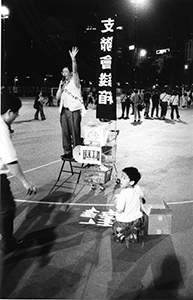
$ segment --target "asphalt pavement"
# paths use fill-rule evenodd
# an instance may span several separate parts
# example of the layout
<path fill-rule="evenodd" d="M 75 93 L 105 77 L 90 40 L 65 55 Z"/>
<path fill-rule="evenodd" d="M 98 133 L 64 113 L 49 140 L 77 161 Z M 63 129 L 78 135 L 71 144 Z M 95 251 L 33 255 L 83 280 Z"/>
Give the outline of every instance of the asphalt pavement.
<path fill-rule="evenodd" d="M 169 108 L 166 120 L 142 118 L 142 122 L 134 123 L 133 114 L 126 120 L 122 119 L 110 124 L 111 129 L 120 131 L 116 141 L 117 149 L 115 166 L 119 176 L 122 169 L 127 166 L 136 166 L 142 174 L 140 185 L 144 192 L 147 203 L 155 207 L 162 207 L 164 200 L 172 210 L 171 234 L 147 235 L 143 243 L 135 243 L 130 245 L 129 249 L 123 244 L 117 243 L 113 240 L 111 228 L 91 225 L 79 225 L 81 211 L 94 207 L 99 210 L 107 211 L 113 203 L 114 195 L 119 192 L 115 182 L 115 171 L 111 180 L 107 182 L 105 191 L 93 190 L 81 178 L 77 185 L 77 174 L 63 173 L 57 186 L 51 191 L 58 177 L 62 162 L 60 157 L 62 153 L 61 136 L 58 107 L 45 107 L 46 121 L 34 121 L 33 99 L 24 98 L 20 115 L 13 125 L 14 132 L 13 139 L 21 165 L 28 178 L 37 185 L 38 193 L 32 197 L 26 196 L 25 191 L 20 182 L 10 175 L 11 186 L 17 205 L 17 213 L 14 225 L 16 237 L 25 239 L 22 248 L 6 259 L 1 256 L 1 299 L 130 299 L 193 299 L 193 262 L 192 258 L 193 248 L 192 238 L 193 233 L 193 108 L 180 110 L 180 120 L 171 121 Z M 95 108 L 91 104 L 82 122 L 82 132 L 85 124 L 90 121 L 97 123 Z M 117 103 L 117 117 L 121 114 L 120 104 Z M 67 161 L 66 170 L 70 170 L 70 166 Z"/>

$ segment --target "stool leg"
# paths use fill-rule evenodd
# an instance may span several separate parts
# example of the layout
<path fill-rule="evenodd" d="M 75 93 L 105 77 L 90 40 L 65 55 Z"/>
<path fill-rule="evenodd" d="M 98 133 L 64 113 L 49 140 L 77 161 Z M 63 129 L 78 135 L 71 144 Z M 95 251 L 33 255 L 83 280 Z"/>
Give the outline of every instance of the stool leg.
<path fill-rule="evenodd" d="M 71 161 L 69 161 L 70 166 L 72 175 L 74 174 L 74 173 Z"/>
<path fill-rule="evenodd" d="M 63 170 L 65 162 L 65 160 L 64 160 L 61 167 L 60 172 L 58 176 L 58 178 L 56 182 L 58 182 L 60 180 L 61 174 Z"/>
<path fill-rule="evenodd" d="M 81 171 L 80 171 L 78 176 L 77 183 L 78 184 L 80 179 L 81 173 Z M 84 164 L 83 162 L 81 165 L 81 168 L 83 168 Z"/>

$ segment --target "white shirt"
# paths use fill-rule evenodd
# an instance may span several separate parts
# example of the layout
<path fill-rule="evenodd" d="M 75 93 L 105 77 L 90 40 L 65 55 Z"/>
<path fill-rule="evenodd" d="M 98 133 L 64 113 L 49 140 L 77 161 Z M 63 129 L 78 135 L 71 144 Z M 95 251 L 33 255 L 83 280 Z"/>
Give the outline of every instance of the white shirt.
<path fill-rule="evenodd" d="M 178 105 L 179 103 L 179 96 L 177 95 L 172 95 L 170 98 L 170 103 L 173 105 Z"/>
<path fill-rule="evenodd" d="M 143 196 L 143 193 L 139 185 L 135 185 L 134 188 L 128 188 L 121 190 L 121 191 L 117 199 L 116 208 L 117 209 L 122 211 L 121 213 L 117 212 L 116 213 L 116 220 L 120 222 L 131 222 L 137 219 L 142 217 L 142 213 L 140 209 L 140 200 Z"/>
<path fill-rule="evenodd" d="M 77 87 L 74 82 L 73 78 L 72 78 L 69 83 L 66 84 L 63 88 L 63 89 L 60 102 L 60 106 L 59 110 L 61 114 L 62 108 L 63 107 L 68 108 L 71 112 L 82 109 L 82 103 L 81 92 L 81 88 L 77 88 Z"/>
<path fill-rule="evenodd" d="M 7 125 L 4 121 L 0 115 L 0 174 L 5 174 L 9 172 L 9 171 L 6 165 L 10 163 L 18 160 L 17 157 L 17 155 L 15 149 L 11 140 L 11 135 L 9 129 Z"/>
<path fill-rule="evenodd" d="M 160 95 L 160 100 L 163 102 L 169 102 L 170 96 L 170 95 L 165 92 Z"/>

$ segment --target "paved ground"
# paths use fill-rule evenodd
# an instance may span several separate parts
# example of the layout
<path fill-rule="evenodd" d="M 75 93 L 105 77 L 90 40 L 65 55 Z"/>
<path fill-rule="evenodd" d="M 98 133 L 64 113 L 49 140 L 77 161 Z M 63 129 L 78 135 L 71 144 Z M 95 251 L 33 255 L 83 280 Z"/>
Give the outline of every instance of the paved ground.
<path fill-rule="evenodd" d="M 57 178 L 61 165 L 60 155 L 62 154 L 60 125 L 57 107 L 46 107 L 45 112 L 47 119 L 43 121 L 34 121 L 32 103 L 25 98 L 20 114 L 13 127 L 15 133 L 13 138 L 23 169 L 30 180 L 38 186 L 38 194 L 30 198 L 25 195 L 25 191 L 17 179 L 10 177 L 13 192 L 17 201 L 17 215 L 15 221 L 15 234 L 17 238 L 24 238 L 23 248 L 13 256 L 1 261 L 1 298 L 60 299 L 187 299 L 193 299 L 193 262 L 192 258 L 193 248 L 192 240 L 193 232 L 193 156 L 192 152 L 193 144 L 193 109 L 180 110 L 181 121 L 171 122 L 169 118 L 165 121 L 157 120 L 143 120 L 141 124 L 134 125 L 132 114 L 129 120 L 119 120 L 111 125 L 120 131 L 117 141 L 117 156 L 116 165 L 119 173 L 124 166 L 137 166 L 142 174 L 140 183 L 145 193 L 147 202 L 155 206 L 161 206 L 164 199 L 172 209 L 172 230 L 171 235 L 151 235 L 146 237 L 144 247 L 139 244 L 132 244 L 129 250 L 123 244 L 118 244 L 111 238 L 111 229 L 79 225 L 80 213 L 85 209 L 93 206 L 100 209 L 106 210 L 113 201 L 113 195 L 120 191 L 115 188 L 115 183 L 113 179 L 107 183 L 105 192 L 93 191 L 82 180 L 76 185 L 77 174 L 73 176 L 59 188 L 48 194 Z M 89 120 L 95 120 L 95 111 L 90 107 L 82 123 L 86 124 Z M 61 184 L 66 179 L 67 174 L 63 174 Z M 118 117 L 120 114 L 120 106 L 118 105 Z"/>

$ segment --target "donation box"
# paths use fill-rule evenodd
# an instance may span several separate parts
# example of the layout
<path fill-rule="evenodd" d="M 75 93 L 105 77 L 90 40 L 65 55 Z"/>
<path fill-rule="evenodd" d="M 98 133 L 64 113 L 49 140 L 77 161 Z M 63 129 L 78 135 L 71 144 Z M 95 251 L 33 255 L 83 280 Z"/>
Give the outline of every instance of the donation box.
<path fill-rule="evenodd" d="M 151 210 L 148 219 L 148 234 L 151 235 L 171 234 L 172 213 L 172 211 L 169 207 L 164 201 L 163 204 L 164 206 L 160 208 L 151 208 Z"/>
<path fill-rule="evenodd" d="M 84 144 L 86 145 L 90 145 L 103 146 L 106 144 L 108 136 L 109 130 L 109 126 L 106 122 L 106 124 L 95 124 L 91 122 L 88 122 L 84 127 Z"/>

